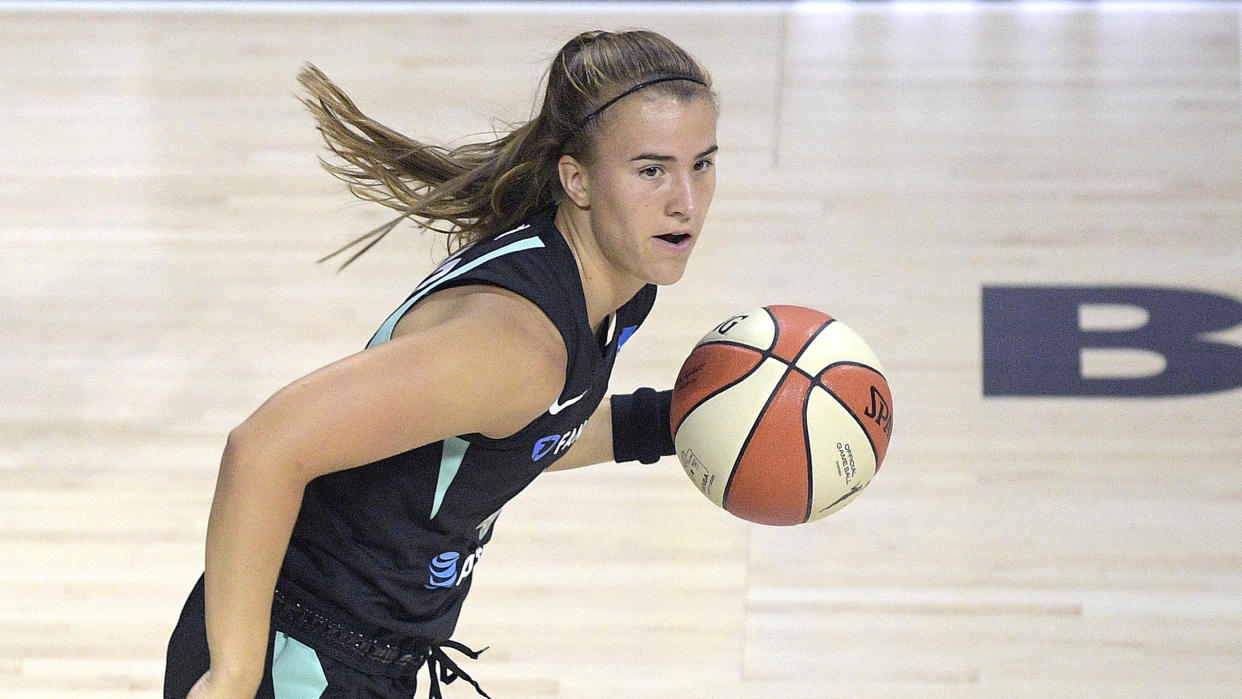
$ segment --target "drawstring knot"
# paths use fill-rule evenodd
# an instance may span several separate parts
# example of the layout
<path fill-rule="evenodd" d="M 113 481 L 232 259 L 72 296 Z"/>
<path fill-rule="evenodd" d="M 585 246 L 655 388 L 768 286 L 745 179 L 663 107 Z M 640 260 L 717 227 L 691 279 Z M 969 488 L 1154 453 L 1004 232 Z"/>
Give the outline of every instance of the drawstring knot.
<path fill-rule="evenodd" d="M 444 649 L 448 648 L 456 651 L 476 661 L 482 653 L 486 651 L 488 647 L 476 651 L 458 642 L 449 640 L 430 646 L 427 652 L 426 663 L 430 679 L 430 688 L 429 699 L 443 699 L 440 683 L 448 685 L 460 678 L 473 686 L 477 693 L 483 697 L 491 699 L 475 680 L 468 675 L 461 667 L 445 653 Z M 417 680 L 415 680 L 415 689 L 417 689 Z"/>

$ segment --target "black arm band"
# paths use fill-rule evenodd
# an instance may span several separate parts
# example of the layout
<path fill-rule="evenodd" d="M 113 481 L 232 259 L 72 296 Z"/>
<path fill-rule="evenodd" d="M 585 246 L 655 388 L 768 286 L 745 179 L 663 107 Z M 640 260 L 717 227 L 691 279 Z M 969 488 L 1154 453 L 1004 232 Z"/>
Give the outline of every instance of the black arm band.
<path fill-rule="evenodd" d="M 671 390 L 657 391 L 650 388 L 641 388 L 631 394 L 615 394 L 611 396 L 611 409 L 614 459 L 618 462 L 637 461 L 644 464 L 653 464 L 663 456 L 675 454 L 675 449 L 670 424 Z"/>

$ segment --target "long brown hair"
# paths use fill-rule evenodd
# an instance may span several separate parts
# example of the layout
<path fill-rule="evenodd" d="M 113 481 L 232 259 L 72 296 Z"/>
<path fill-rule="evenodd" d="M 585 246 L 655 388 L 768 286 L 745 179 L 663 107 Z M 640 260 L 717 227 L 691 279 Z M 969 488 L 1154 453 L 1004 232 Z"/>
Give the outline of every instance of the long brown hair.
<path fill-rule="evenodd" d="M 451 149 L 418 141 L 373 120 L 356 107 L 352 100 L 317 68 L 308 64 L 297 78 L 309 95 L 301 99 L 314 117 L 329 149 L 341 162 L 321 161 L 330 173 L 347 183 L 352 194 L 399 211 L 400 215 L 329 255 L 326 259 L 361 245 L 344 263 L 344 267 L 369 249 L 404 220 L 447 235 L 449 250 L 507 231 L 540 209 L 560 201 L 562 194 L 556 163 L 564 153 L 587 161 L 602 119 L 596 118 L 616 99 L 638 88 L 657 90 L 683 100 L 705 95 L 714 100 L 709 73 L 691 56 L 664 36 L 646 30 L 617 32 L 591 31 L 577 35 L 560 49 L 548 69 L 542 106 L 537 116 L 495 140 L 471 143 Z"/>

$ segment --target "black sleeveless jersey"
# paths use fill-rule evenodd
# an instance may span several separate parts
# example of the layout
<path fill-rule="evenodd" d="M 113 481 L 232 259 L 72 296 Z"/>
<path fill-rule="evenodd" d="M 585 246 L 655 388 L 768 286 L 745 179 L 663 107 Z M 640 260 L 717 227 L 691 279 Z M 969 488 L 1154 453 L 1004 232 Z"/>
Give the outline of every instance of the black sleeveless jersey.
<path fill-rule="evenodd" d="M 568 353 L 566 379 L 560 396 L 548 410 L 512 436 L 497 440 L 475 433 L 447 439 L 375 463 L 322 476 L 308 485 L 277 586 L 277 598 L 298 609 L 312 609 L 325 628 L 343 628 L 363 637 L 396 646 L 440 643 L 450 638 L 485 544 L 490 540 L 502 506 L 570 448 L 605 395 L 617 351 L 650 312 L 656 287 L 648 285 L 609 319 L 607 337 L 597 337 L 590 327 L 578 268 L 570 248 L 552 222 L 554 210 L 544 210 L 510 232 L 467 246 L 444 261 L 383 324 L 368 347 L 387 341 L 400 317 L 428 294 L 455 286 L 485 284 L 506 288 L 532 301 L 550 318 L 563 337 Z M 307 629 L 285 628 L 277 614 L 276 627 L 319 651 L 333 652 Z"/>

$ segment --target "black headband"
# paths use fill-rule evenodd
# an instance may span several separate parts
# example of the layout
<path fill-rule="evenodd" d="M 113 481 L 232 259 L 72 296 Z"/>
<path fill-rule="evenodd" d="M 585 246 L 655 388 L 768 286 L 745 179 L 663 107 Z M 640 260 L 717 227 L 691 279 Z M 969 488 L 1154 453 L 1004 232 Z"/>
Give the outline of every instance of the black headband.
<path fill-rule="evenodd" d="M 633 86 L 607 101 L 577 123 L 575 131 L 583 127 L 607 108 L 625 97 L 639 90 L 658 83 L 680 80 L 689 81 L 707 87 L 706 83 L 694 76 L 677 74 L 678 75 L 667 75 L 654 78 L 641 82 Z"/>

